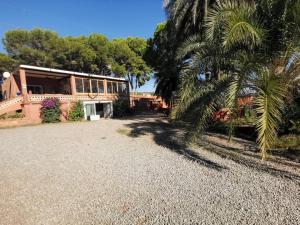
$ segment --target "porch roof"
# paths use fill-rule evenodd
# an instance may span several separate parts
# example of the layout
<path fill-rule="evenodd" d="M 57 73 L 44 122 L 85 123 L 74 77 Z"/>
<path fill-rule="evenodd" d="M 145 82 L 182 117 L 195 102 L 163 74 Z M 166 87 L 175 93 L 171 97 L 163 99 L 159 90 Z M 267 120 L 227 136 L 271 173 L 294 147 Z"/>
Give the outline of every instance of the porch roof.
<path fill-rule="evenodd" d="M 123 81 L 127 81 L 127 80 L 123 78 L 119 78 L 108 76 L 92 74 L 77 72 L 64 70 L 49 68 L 41 67 L 26 65 L 20 65 L 19 67 L 23 69 L 27 69 L 30 70 L 47 72 L 52 73 L 57 73 L 61 74 L 79 76 L 93 78 L 97 78 L 113 80 Z"/>

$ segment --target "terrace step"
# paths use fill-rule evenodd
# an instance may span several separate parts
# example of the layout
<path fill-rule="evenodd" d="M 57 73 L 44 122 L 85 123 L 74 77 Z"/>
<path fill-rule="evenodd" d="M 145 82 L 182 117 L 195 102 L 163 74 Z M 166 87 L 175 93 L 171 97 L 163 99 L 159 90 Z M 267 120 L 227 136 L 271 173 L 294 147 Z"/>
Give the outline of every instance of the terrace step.
<path fill-rule="evenodd" d="M 22 106 L 23 98 L 24 97 L 21 96 L 17 97 L 0 102 L 0 115 L 1 115 L 18 110 L 22 109 Z"/>

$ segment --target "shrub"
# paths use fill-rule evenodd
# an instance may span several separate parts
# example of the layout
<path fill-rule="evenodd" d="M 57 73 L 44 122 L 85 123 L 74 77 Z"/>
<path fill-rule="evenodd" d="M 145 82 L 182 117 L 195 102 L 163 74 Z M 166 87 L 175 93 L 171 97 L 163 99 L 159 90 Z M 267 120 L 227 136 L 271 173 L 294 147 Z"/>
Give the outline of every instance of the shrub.
<path fill-rule="evenodd" d="M 288 104 L 283 115 L 282 121 L 279 134 L 283 135 L 292 134 L 300 134 L 300 94 L 295 94 L 295 96 L 292 101 Z"/>
<path fill-rule="evenodd" d="M 84 114 L 83 103 L 80 101 L 79 101 L 75 103 L 71 109 L 71 111 L 69 113 L 68 119 L 71 121 L 80 121 L 84 118 Z"/>
<path fill-rule="evenodd" d="M 48 98 L 44 100 L 43 100 L 42 104 L 41 113 L 42 122 L 45 123 L 55 123 L 60 122 L 60 117 L 61 113 L 60 106 L 61 105 L 59 99 L 57 98 Z"/>
<path fill-rule="evenodd" d="M 8 115 L 7 118 L 10 119 L 17 119 L 25 117 L 24 116 L 24 114 L 19 112 L 14 113 L 16 114 Z"/>
<path fill-rule="evenodd" d="M 291 125 L 291 127 L 289 129 L 290 132 L 296 134 L 300 134 L 300 121 L 299 119 L 297 120 L 292 120 L 290 121 Z"/>

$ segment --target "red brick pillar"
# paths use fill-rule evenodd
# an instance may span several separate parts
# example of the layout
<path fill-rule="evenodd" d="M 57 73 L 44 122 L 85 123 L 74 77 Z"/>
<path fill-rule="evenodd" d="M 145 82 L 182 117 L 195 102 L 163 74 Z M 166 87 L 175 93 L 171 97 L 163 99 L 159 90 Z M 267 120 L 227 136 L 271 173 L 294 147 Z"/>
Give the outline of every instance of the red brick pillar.
<path fill-rule="evenodd" d="M 104 86 L 104 95 L 106 96 L 108 94 L 107 91 L 107 87 L 108 83 L 106 79 L 104 79 L 104 84 L 103 82 Z"/>
<path fill-rule="evenodd" d="M 24 99 L 24 103 L 28 103 L 29 101 L 28 97 L 27 84 L 26 77 L 26 73 L 24 69 L 20 69 L 19 71 L 21 86 L 21 92 Z"/>
<path fill-rule="evenodd" d="M 71 75 L 70 78 L 71 93 L 72 95 L 76 95 L 76 87 L 75 76 L 73 75 Z"/>

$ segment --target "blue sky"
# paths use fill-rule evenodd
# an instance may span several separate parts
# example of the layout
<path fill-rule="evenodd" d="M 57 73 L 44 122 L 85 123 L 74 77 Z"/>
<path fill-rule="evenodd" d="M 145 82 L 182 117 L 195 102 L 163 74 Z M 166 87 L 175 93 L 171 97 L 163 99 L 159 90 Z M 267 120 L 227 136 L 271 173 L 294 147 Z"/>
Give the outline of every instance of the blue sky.
<path fill-rule="evenodd" d="M 151 37 L 157 24 L 165 20 L 162 0 L 72 0 L 53 0 L 49 1 L 33 0 L 2 0 L 0 6 L 1 6 L 0 21 L 0 35 L 2 39 L 6 31 L 19 28 L 24 29 L 41 28 L 55 30 L 59 35 L 68 36 L 88 35 L 92 33 L 100 33 L 105 34 L 109 39 L 120 37 L 137 36 L 147 38 Z M 153 91 L 154 81 L 153 79 L 142 87 L 141 91 Z M 1 41 L 0 48 L 0 52 L 5 52 Z"/>

